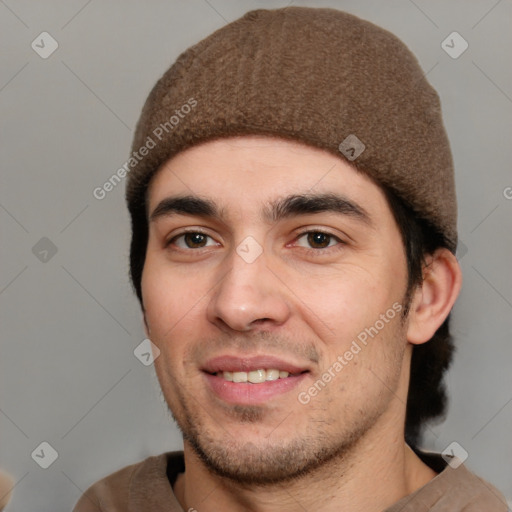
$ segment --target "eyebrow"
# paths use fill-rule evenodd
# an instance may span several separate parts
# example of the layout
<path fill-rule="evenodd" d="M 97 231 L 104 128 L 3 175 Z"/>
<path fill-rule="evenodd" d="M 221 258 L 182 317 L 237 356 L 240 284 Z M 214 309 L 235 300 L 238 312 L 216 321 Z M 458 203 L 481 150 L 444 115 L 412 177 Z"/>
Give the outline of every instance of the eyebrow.
<path fill-rule="evenodd" d="M 318 194 L 307 193 L 290 195 L 267 203 L 263 209 L 262 216 L 265 221 L 273 223 L 294 216 L 321 213 L 333 213 L 347 216 L 364 223 L 371 227 L 373 223 L 369 214 L 362 206 L 344 196 L 332 193 Z M 179 214 L 224 220 L 226 216 L 224 211 L 214 201 L 192 195 L 166 197 L 160 201 L 149 217 L 150 223 L 161 217 Z"/>

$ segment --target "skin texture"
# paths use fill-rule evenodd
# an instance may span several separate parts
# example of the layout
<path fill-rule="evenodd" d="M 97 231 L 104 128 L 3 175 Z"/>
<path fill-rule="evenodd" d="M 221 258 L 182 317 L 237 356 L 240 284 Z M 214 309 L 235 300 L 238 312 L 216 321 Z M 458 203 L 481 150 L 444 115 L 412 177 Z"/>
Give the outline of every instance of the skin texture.
<path fill-rule="evenodd" d="M 402 309 L 407 282 L 407 266 L 400 234 L 381 188 L 338 156 L 294 142 L 258 135 L 216 140 L 185 150 L 166 163 L 155 175 L 148 190 L 148 212 L 151 216 L 161 201 L 172 196 L 195 196 L 216 203 L 220 217 L 178 213 L 154 216 L 149 223 L 149 239 L 142 281 L 145 326 L 149 337 L 161 352 L 154 364 L 165 399 L 184 436 L 186 471 L 177 481 L 174 490 L 184 509 L 282 511 L 305 509 L 380 511 L 436 476 L 405 444 L 403 429 L 412 345 L 427 342 L 451 309 L 461 286 L 460 268 L 452 254 L 442 249 L 428 259 L 423 286 L 415 291 L 407 318 L 389 311 Z M 263 355 L 277 357 L 306 371 L 290 390 L 259 401 L 248 386 L 242 403 L 233 403 L 214 392 L 203 369 L 212 358 L 226 355 L 246 358 Z M 277 220 L 265 215 L 270 204 L 291 195 L 338 194 L 359 207 L 366 217 L 329 211 L 288 215 Z M 250 255 L 258 248 L 263 252 L 251 263 L 238 250 L 250 235 Z M 352 342 L 372 325 L 378 331 L 356 350 Z M 205 234 L 183 236 L 183 230 Z M 355 354 L 349 358 L 344 356 L 352 347 Z"/>

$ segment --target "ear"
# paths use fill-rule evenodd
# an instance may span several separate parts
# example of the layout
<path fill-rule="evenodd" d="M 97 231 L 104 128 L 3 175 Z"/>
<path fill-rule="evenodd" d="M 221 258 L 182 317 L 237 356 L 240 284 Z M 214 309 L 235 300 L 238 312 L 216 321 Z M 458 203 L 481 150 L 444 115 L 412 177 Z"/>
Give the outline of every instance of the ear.
<path fill-rule="evenodd" d="M 413 344 L 421 344 L 429 341 L 444 321 L 450 312 L 460 291 L 462 283 L 462 273 L 458 262 L 454 254 L 445 248 L 440 248 L 426 258 L 426 264 L 423 269 L 423 281 L 416 289 L 411 303 L 407 333 L 407 340 Z"/>

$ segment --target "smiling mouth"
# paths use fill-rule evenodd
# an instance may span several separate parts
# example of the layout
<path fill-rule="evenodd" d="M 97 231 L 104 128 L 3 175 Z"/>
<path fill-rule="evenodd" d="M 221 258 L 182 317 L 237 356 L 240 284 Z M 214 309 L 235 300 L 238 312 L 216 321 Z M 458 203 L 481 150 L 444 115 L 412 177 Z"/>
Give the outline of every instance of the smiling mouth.
<path fill-rule="evenodd" d="M 300 373 L 296 374 L 292 374 L 286 371 L 275 369 L 257 369 L 249 372 L 241 371 L 233 371 L 235 372 L 228 371 L 218 372 L 211 374 L 221 378 L 228 382 L 240 383 L 259 384 L 270 381 L 274 381 L 300 375 Z"/>
<path fill-rule="evenodd" d="M 208 387 L 214 395 L 226 403 L 236 405 L 262 405 L 273 399 L 290 392 L 310 373 L 310 369 L 304 366 L 300 366 L 276 357 L 265 355 L 250 357 L 243 357 L 227 355 L 222 355 L 214 358 L 205 363 L 201 368 Z"/>

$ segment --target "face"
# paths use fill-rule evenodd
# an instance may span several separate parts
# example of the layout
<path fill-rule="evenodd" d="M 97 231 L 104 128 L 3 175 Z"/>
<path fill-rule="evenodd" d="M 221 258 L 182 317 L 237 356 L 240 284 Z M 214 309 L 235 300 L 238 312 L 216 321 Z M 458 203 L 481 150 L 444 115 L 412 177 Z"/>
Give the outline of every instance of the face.
<path fill-rule="evenodd" d="M 321 150 L 290 141 L 258 136 L 245 136 L 208 142 L 179 153 L 157 172 L 148 190 L 149 238 L 142 282 L 146 326 L 151 340 L 161 351 L 154 364 L 166 401 L 184 435 L 185 443 L 212 471 L 240 482 L 261 484 L 289 480 L 350 451 L 356 442 L 375 429 L 403 428 L 396 414 L 402 414 L 406 397 L 406 325 L 401 314 L 407 282 L 406 262 L 399 232 L 381 189 L 342 159 Z"/>

